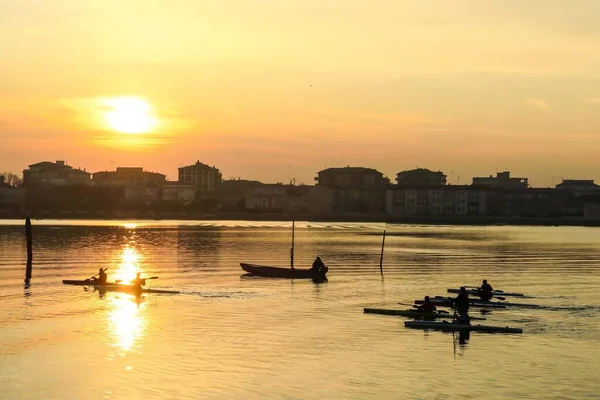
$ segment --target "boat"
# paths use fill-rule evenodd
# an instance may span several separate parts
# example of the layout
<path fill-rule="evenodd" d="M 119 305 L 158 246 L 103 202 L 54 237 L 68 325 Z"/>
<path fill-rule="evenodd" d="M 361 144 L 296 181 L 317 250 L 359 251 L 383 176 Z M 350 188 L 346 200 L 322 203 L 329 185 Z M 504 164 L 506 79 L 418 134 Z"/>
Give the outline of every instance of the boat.
<path fill-rule="evenodd" d="M 493 296 L 504 296 L 523 297 L 524 295 L 525 294 L 519 293 L 509 292 L 505 292 L 501 290 L 493 290 L 492 293 Z M 469 295 L 473 295 L 478 296 L 480 293 L 479 289 L 475 288 L 468 288 L 470 289 L 466 289 L 466 290 Z M 453 288 L 449 288 L 448 287 L 447 292 L 452 293 L 459 293 L 460 289 Z"/>
<path fill-rule="evenodd" d="M 84 280 L 63 280 L 63 284 L 71 285 L 84 286 L 92 286 L 95 290 L 104 291 L 113 291 L 133 293 L 154 293 L 173 294 L 177 294 L 181 292 L 177 291 L 167 290 L 162 289 L 148 288 L 137 288 L 133 285 L 124 284 L 118 283 L 108 283 L 105 285 L 99 285 L 91 279 Z"/>
<path fill-rule="evenodd" d="M 505 305 L 499 304 L 492 302 L 480 302 L 470 301 L 470 306 L 474 308 L 484 308 L 503 309 L 507 307 Z M 430 302 L 437 306 L 446 307 L 452 307 L 452 298 L 442 298 L 438 296 L 438 297 L 430 299 Z M 418 305 L 423 304 L 425 300 L 415 300 L 414 303 Z"/>
<path fill-rule="evenodd" d="M 110 284 L 106 285 L 94 285 L 94 289 L 100 291 L 112 291 L 129 293 L 138 294 L 144 293 L 161 294 L 177 294 L 181 293 L 178 291 L 150 288 L 140 288 L 133 285 L 117 284 Z"/>
<path fill-rule="evenodd" d="M 514 303 L 502 301 L 487 301 L 475 298 L 469 299 L 471 307 L 494 308 L 519 307 L 526 308 L 540 308 L 540 306 L 536 304 L 522 303 Z M 454 298 L 441 296 L 435 296 L 430 300 L 436 305 L 450 305 Z M 422 304 L 424 300 L 416 300 L 414 304 Z"/>
<path fill-rule="evenodd" d="M 90 279 L 85 279 L 87 280 L 62 280 L 63 284 L 71 285 L 86 286 L 94 286 L 96 285 L 95 281 L 94 281 Z M 112 284 L 119 284 L 117 283 L 112 282 L 108 284 L 114 285 Z"/>
<path fill-rule="evenodd" d="M 440 322 L 436 321 L 405 321 L 404 325 L 408 328 L 419 329 L 427 329 L 447 331 L 472 331 L 487 332 L 510 333 L 523 333 L 523 329 L 517 328 L 496 326 L 478 325 L 469 325 L 443 321 Z"/>
<path fill-rule="evenodd" d="M 364 308 L 364 313 L 375 314 L 387 315 L 400 316 L 404 316 L 414 318 L 423 318 L 427 319 L 444 318 L 453 318 L 453 314 L 446 312 L 439 311 L 437 312 L 424 312 L 413 309 L 400 310 L 392 309 L 365 308 Z M 470 319 L 475 320 L 485 320 L 485 318 L 479 317 L 470 317 Z"/>
<path fill-rule="evenodd" d="M 311 279 L 316 282 L 323 282 L 327 280 L 326 275 L 328 268 L 324 266 L 317 272 L 311 269 L 298 269 L 294 268 L 294 249 L 295 227 L 295 223 L 293 220 L 292 225 L 291 245 L 290 258 L 290 268 L 267 266 L 245 263 L 240 263 L 242 270 L 246 271 L 250 276 L 254 276 L 274 278 L 301 279 Z"/>
<path fill-rule="evenodd" d="M 326 279 L 327 268 L 326 266 L 322 272 L 315 273 L 312 269 L 304 269 L 290 268 L 256 265 L 254 264 L 240 263 L 241 268 L 248 273 L 255 276 L 275 278 L 300 279 L 305 279 L 322 280 Z"/>

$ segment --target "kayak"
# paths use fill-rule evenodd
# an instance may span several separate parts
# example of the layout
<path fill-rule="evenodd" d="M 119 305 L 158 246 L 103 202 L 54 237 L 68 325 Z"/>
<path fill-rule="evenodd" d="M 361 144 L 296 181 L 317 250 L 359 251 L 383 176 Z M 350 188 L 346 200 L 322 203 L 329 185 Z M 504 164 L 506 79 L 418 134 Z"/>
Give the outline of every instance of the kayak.
<path fill-rule="evenodd" d="M 97 284 L 92 280 L 88 279 L 84 280 L 62 280 L 63 284 L 73 285 L 86 286 L 93 286 Z M 117 283 L 110 283 L 111 285 Z"/>
<path fill-rule="evenodd" d="M 279 267 L 256 265 L 255 264 L 239 263 L 242 269 L 252 275 L 264 277 L 276 278 L 299 279 L 308 279 L 323 280 L 328 270 L 327 266 L 322 273 L 316 273 L 310 269 L 296 269 Z"/>
<path fill-rule="evenodd" d="M 453 314 L 441 312 L 422 312 L 415 309 L 400 310 L 390 309 L 364 308 L 364 313 L 377 314 L 399 316 L 403 316 L 415 318 L 453 318 Z M 479 317 L 469 317 L 473 320 L 485 320 L 485 318 Z"/>
<path fill-rule="evenodd" d="M 503 309 L 507 307 L 504 305 L 491 302 L 476 302 L 470 301 L 470 306 L 474 308 L 486 308 Z M 450 298 L 442 298 L 436 297 L 438 298 L 431 298 L 430 300 L 434 305 L 444 307 L 452 307 L 452 302 Z M 424 303 L 424 300 L 415 300 L 414 303 L 419 305 Z"/>
<path fill-rule="evenodd" d="M 137 294 L 138 293 L 143 293 L 166 294 L 179 294 L 179 291 L 166 290 L 162 289 L 146 288 L 142 288 L 136 287 L 132 285 L 116 284 L 109 284 L 107 285 L 94 285 L 94 290 L 105 291 L 111 291 L 131 293 Z"/>
<path fill-rule="evenodd" d="M 469 299 L 471 306 L 478 307 L 489 307 L 493 308 L 498 307 L 502 308 L 509 307 L 535 308 L 539 308 L 540 306 L 536 304 L 522 303 L 514 303 L 502 301 L 487 301 L 476 298 Z M 455 298 L 449 297 L 440 296 L 436 296 L 432 298 L 432 302 L 440 301 L 443 302 L 449 302 Z M 415 304 L 421 304 L 416 302 L 415 302 Z"/>
<path fill-rule="evenodd" d="M 63 280 L 63 284 L 82 286 L 93 286 L 96 290 L 128 292 L 131 293 L 156 293 L 173 294 L 177 294 L 181 292 L 175 291 L 159 289 L 147 288 L 137 288 L 132 285 L 123 284 L 115 283 L 109 283 L 105 285 L 98 285 L 92 280 L 87 279 L 85 280 Z"/>
<path fill-rule="evenodd" d="M 403 324 L 408 328 L 419 329 L 428 329 L 448 331 L 473 331 L 488 332 L 511 333 L 523 333 L 522 328 L 516 328 L 496 326 L 476 325 L 466 325 L 443 321 L 442 322 L 430 321 L 407 321 Z"/>
<path fill-rule="evenodd" d="M 492 291 L 492 296 L 508 296 L 523 297 L 524 295 L 525 294 L 519 293 L 509 292 L 505 292 L 501 290 L 496 290 Z M 466 289 L 466 291 L 469 295 L 473 295 L 478 296 L 480 293 L 479 289 L 473 288 L 469 288 L 471 289 Z M 452 293 L 459 293 L 461 289 L 449 288 L 448 287 L 447 292 Z"/>

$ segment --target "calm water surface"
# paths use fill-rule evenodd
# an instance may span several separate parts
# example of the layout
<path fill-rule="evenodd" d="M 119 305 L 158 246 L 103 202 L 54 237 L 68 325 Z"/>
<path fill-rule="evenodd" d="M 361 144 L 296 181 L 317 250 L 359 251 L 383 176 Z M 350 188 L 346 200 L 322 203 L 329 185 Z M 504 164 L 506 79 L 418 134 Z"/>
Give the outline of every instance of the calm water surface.
<path fill-rule="evenodd" d="M 30 289 L 22 287 L 26 255 L 23 221 L 0 221 L 0 399 L 197 399 L 206 398 L 265 399 L 448 399 L 497 399 L 506 398 L 569 399 L 600 398 L 600 229 L 560 227 L 455 227 L 411 225 L 296 223 L 295 266 L 308 266 L 318 254 L 330 268 L 328 283 L 241 277 L 240 261 L 285 266 L 289 264 L 291 224 L 232 221 L 201 222 L 34 221 L 34 270 Z M 363 307 L 407 308 L 395 303 L 410 302 L 425 295 L 444 295 L 448 287 L 479 284 L 486 277 L 494 287 L 536 296 L 520 301 L 544 305 L 541 309 L 510 309 L 488 313 L 486 324 L 524 328 L 522 335 L 472 333 L 465 344 L 455 334 L 404 329 L 403 318 L 363 314 Z M 101 267 L 108 267 L 109 279 L 128 279 L 137 271 L 160 279 L 147 282 L 153 287 L 181 290 L 179 295 L 145 294 L 139 299 L 124 293 L 101 294 L 87 288 L 63 285 L 61 279 L 85 279 Z M 378 269 L 382 229 L 387 229 L 383 276 Z"/>

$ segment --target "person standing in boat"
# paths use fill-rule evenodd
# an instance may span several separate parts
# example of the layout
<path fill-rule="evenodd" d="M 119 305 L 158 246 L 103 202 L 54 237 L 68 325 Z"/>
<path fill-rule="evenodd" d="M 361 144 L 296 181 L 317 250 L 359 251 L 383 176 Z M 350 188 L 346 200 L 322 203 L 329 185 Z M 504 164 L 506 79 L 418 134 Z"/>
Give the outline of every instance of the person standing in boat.
<path fill-rule="evenodd" d="M 104 269 L 103 268 L 99 268 L 98 278 L 94 277 L 92 279 L 96 285 L 106 285 L 107 283 L 107 275 Z"/>
<path fill-rule="evenodd" d="M 482 285 L 479 289 L 479 295 L 481 299 L 485 301 L 489 301 L 493 296 L 493 289 L 489 283 L 484 278 Z"/>
<path fill-rule="evenodd" d="M 461 287 L 458 295 L 453 301 L 453 305 L 458 314 L 457 322 L 460 324 L 470 324 L 470 320 L 468 314 L 468 312 L 470 305 L 468 294 L 465 287 Z"/>
<path fill-rule="evenodd" d="M 143 279 L 140 277 L 140 273 L 139 272 L 136 274 L 136 278 L 132 281 L 132 283 L 135 289 L 141 289 L 145 284 L 145 279 Z"/>
<path fill-rule="evenodd" d="M 431 313 L 437 310 L 436 306 L 431 302 L 429 296 L 425 296 L 424 301 L 424 303 L 420 305 L 417 309 L 418 311 L 423 312 Z"/>
<path fill-rule="evenodd" d="M 324 271 L 325 267 L 325 266 L 320 257 L 316 257 L 315 261 L 313 262 L 311 270 L 313 273 L 314 274 L 322 273 Z"/>

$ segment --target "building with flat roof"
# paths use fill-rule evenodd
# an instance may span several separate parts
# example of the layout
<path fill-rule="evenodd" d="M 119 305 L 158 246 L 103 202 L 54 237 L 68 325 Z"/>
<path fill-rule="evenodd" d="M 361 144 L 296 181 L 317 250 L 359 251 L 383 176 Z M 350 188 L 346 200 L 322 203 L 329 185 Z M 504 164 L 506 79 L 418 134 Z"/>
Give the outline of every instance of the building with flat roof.
<path fill-rule="evenodd" d="M 389 180 L 380 172 L 374 169 L 361 167 L 352 167 L 348 166 L 340 168 L 329 168 L 318 172 L 318 175 L 315 179 L 319 185 L 335 189 L 371 189 L 384 187 L 389 184 Z"/>
<path fill-rule="evenodd" d="M 474 177 L 471 183 L 475 186 L 483 186 L 499 188 L 528 188 L 529 186 L 527 178 L 510 177 L 510 171 L 505 171 L 503 172 L 498 172 L 494 178 L 491 174 L 489 177 Z"/>
<path fill-rule="evenodd" d="M 166 181 L 166 175 L 154 172 L 144 171 L 142 167 L 117 167 L 115 171 L 101 171 L 93 174 L 93 184 L 99 186 L 116 186 L 121 187 L 144 186 L 152 186 L 163 185 Z"/>
<path fill-rule="evenodd" d="M 411 170 L 407 170 L 397 173 L 396 178 L 397 184 L 401 186 L 415 185 L 434 186 L 441 186 L 447 184 L 447 177 L 442 171 L 433 171 L 423 168 L 419 168 Z"/>
<path fill-rule="evenodd" d="M 178 168 L 178 179 L 179 183 L 193 185 L 198 195 L 215 191 L 220 185 L 222 181 L 222 176 L 220 172 L 216 167 L 207 165 L 197 161 L 195 164 Z"/>
<path fill-rule="evenodd" d="M 28 168 L 23 170 L 23 186 L 30 186 L 43 185 L 64 186 L 78 184 L 89 184 L 92 175 L 84 170 L 73 168 L 64 161 L 59 160 L 54 163 L 53 162 L 45 161 L 29 165 Z"/>

